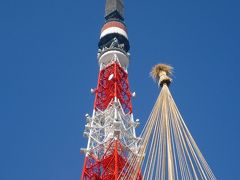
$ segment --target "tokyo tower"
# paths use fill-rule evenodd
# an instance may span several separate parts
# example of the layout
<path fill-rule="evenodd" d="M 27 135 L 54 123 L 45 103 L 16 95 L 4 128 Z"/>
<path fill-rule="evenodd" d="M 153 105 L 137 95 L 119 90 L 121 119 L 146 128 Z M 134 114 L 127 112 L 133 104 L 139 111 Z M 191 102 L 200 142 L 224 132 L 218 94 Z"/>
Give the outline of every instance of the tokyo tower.
<path fill-rule="evenodd" d="M 85 160 L 81 180 L 96 179 L 105 179 L 103 180 L 117 179 L 124 177 L 126 173 L 130 174 L 133 172 L 137 175 L 137 179 L 141 179 L 141 175 L 139 168 L 132 167 L 128 163 L 128 159 L 134 156 L 138 156 L 138 145 L 139 138 L 136 136 L 135 129 L 139 124 L 139 120 L 134 120 L 132 110 L 132 105 L 131 100 L 135 93 L 131 93 L 129 85 L 127 67 L 128 69 L 130 55 L 129 52 L 130 48 L 127 31 L 127 28 L 124 22 L 124 5 L 123 0 L 106 0 L 105 15 L 105 23 L 102 28 L 100 38 L 98 45 L 98 52 L 97 57 L 100 69 L 99 72 L 97 88 L 91 90 L 95 95 L 94 107 L 92 116 L 86 114 L 86 122 L 84 134 L 88 139 L 87 147 L 80 150 L 85 153 Z"/>

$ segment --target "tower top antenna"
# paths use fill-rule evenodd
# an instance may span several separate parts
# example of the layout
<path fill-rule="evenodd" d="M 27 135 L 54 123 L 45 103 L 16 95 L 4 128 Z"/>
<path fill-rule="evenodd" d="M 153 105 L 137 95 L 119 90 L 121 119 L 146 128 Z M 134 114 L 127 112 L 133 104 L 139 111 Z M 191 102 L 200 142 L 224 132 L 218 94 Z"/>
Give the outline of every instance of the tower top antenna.
<path fill-rule="evenodd" d="M 124 20 L 124 1 L 122 0 L 106 0 L 105 14 L 105 18 L 106 20 L 113 19 Z"/>

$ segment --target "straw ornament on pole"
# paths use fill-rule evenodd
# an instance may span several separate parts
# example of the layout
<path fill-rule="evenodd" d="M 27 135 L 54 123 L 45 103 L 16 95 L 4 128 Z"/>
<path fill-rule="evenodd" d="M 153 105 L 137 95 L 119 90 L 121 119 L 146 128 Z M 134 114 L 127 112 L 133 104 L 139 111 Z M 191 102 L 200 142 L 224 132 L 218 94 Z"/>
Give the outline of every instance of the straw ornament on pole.
<path fill-rule="evenodd" d="M 172 81 L 172 79 L 170 77 L 172 74 L 173 67 L 169 65 L 165 64 L 159 64 L 155 65 L 152 69 L 152 70 L 150 74 L 155 81 L 159 83 L 157 84 L 161 86 L 161 87 L 165 84 L 169 86 Z"/>

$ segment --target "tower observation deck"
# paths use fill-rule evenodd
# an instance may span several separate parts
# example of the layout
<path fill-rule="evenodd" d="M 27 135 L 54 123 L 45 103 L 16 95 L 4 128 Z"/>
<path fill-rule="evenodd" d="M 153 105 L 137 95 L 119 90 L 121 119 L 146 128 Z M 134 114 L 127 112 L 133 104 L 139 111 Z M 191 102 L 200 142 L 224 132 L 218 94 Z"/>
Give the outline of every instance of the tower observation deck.
<path fill-rule="evenodd" d="M 99 71 L 97 87 L 91 90 L 95 95 L 94 107 L 92 115 L 86 115 L 86 124 L 84 134 L 88 139 L 88 143 L 86 148 L 80 149 L 85 155 L 85 159 L 82 174 L 82 180 L 94 179 L 118 179 L 125 176 L 125 173 L 131 173 L 131 171 L 137 172 L 138 176 L 137 179 L 141 179 L 140 170 L 133 167 L 128 163 L 128 157 L 138 156 L 138 144 L 139 138 L 136 136 L 135 129 L 139 124 L 138 120 L 134 120 L 132 109 L 132 104 L 131 100 L 135 93 L 130 92 L 127 67 L 128 69 L 130 55 L 129 53 L 130 47 L 128 37 L 127 28 L 124 22 L 124 4 L 123 0 L 106 0 L 105 17 L 105 22 L 101 30 L 98 46 L 98 50 L 97 57 L 100 69 Z M 124 170 L 128 168 L 128 172 Z"/>

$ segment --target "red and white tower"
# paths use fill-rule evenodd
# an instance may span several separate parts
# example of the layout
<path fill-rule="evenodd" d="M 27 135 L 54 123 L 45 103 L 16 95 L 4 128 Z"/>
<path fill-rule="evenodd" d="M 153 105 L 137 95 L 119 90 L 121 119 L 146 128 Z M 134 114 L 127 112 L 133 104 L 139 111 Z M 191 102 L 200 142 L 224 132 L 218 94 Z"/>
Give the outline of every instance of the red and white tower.
<path fill-rule="evenodd" d="M 101 31 L 100 40 L 98 46 L 99 47 L 97 56 L 100 68 L 97 88 L 90 90 L 96 95 L 95 97 L 94 108 L 92 116 L 86 115 L 87 122 L 84 134 L 88 139 L 87 149 L 82 149 L 80 150 L 86 154 L 82 175 L 82 179 L 86 180 L 91 179 L 110 179 L 118 179 L 125 176 L 125 173 L 132 173 L 123 171 L 127 166 L 129 170 L 128 160 L 130 156 L 137 156 L 138 148 L 137 143 L 140 139 L 136 137 L 135 129 L 139 124 L 138 120 L 134 121 L 132 110 L 131 98 L 136 94 L 130 92 L 127 69 L 129 64 L 129 50 L 130 48 L 126 26 L 124 22 L 124 18 L 123 14 L 124 8 L 123 0 L 106 0 L 105 19 L 106 21 Z M 134 172 L 139 171 L 139 179 L 141 179 L 139 170 L 134 169 Z"/>

